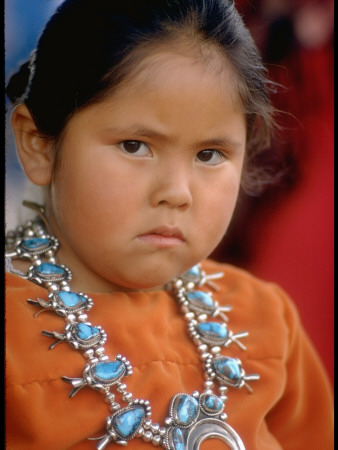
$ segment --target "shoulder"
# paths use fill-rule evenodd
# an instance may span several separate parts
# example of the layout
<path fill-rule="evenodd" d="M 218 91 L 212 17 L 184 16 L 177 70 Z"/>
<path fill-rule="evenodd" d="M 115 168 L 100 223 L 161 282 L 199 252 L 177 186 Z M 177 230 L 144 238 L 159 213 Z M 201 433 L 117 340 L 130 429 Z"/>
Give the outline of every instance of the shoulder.
<path fill-rule="evenodd" d="M 286 361 L 295 339 L 302 335 L 306 339 L 305 333 L 301 324 L 297 309 L 287 293 L 277 284 L 260 279 L 247 271 L 231 265 L 217 262 L 210 260 L 206 260 L 201 264 L 207 274 L 220 271 L 224 273 L 224 277 L 214 282 L 219 290 L 212 290 L 214 298 L 222 305 L 231 305 L 232 309 L 229 315 L 230 323 L 233 330 L 241 330 L 243 326 L 249 331 L 251 345 L 248 343 L 248 349 L 253 345 L 253 353 L 257 358 L 273 357 Z"/>
<path fill-rule="evenodd" d="M 223 272 L 224 276 L 215 283 L 218 287 L 219 291 L 215 290 L 215 295 L 229 299 L 241 304 L 245 303 L 245 308 L 257 308 L 261 310 L 278 307 L 285 311 L 290 309 L 290 313 L 297 315 L 297 311 L 293 302 L 285 291 L 277 284 L 273 282 L 264 280 L 257 277 L 253 274 L 245 270 L 229 264 L 221 263 L 208 259 L 203 262 L 202 266 L 206 273 Z"/>

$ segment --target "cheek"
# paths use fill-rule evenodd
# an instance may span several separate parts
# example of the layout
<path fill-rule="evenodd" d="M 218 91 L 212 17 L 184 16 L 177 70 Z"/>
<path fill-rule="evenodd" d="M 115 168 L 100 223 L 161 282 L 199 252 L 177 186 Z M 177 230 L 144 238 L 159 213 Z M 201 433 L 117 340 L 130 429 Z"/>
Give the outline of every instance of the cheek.
<path fill-rule="evenodd" d="M 137 211 L 140 204 L 140 196 L 144 190 L 141 185 L 140 177 L 127 175 L 123 169 L 116 170 L 116 166 L 103 160 L 98 159 L 85 162 L 79 160 L 77 164 L 70 162 L 64 164 L 55 179 L 53 186 L 53 200 L 54 210 L 61 226 L 66 227 L 69 233 L 74 228 L 80 233 L 88 236 L 111 233 L 112 229 L 124 228 L 130 220 L 131 211 Z"/>
<path fill-rule="evenodd" d="M 200 214 L 201 224 L 206 232 L 207 229 L 210 238 L 216 241 L 222 238 L 228 227 L 232 217 L 235 208 L 238 195 L 240 180 L 238 176 L 228 178 L 224 181 L 221 181 L 213 186 L 208 186 L 205 190 L 205 194 L 201 203 L 201 210 L 203 210 L 203 214 Z"/>
<path fill-rule="evenodd" d="M 203 201 L 208 209 L 210 214 L 216 218 L 226 217 L 231 216 L 237 200 L 240 184 L 240 175 L 238 172 L 229 170 L 224 176 L 219 176 L 218 179 L 214 179 L 209 183 L 206 186 L 204 190 L 204 197 Z"/>

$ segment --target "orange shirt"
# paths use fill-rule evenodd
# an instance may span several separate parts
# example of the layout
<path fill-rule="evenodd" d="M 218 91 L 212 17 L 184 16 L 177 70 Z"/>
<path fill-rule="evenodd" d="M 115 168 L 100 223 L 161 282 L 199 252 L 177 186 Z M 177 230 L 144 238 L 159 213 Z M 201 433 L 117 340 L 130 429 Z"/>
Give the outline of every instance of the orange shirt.
<path fill-rule="evenodd" d="M 244 351 L 233 343 L 221 354 L 240 358 L 247 374 L 260 373 L 260 379 L 249 383 L 253 389 L 252 395 L 246 388 L 229 388 L 225 411 L 228 416 L 227 421 L 241 437 L 247 450 L 333 450 L 333 412 L 331 388 L 321 364 L 301 325 L 294 306 L 282 290 L 274 284 L 266 283 L 239 269 L 207 260 L 202 265 L 207 273 L 223 270 L 226 276 L 216 282 L 221 289 L 213 295 L 221 305 L 232 305 L 233 309 L 229 314 L 229 328 L 235 333 L 247 330 L 250 335 L 242 340 L 248 349 Z M 61 380 L 62 376 L 81 377 L 86 361 L 81 354 L 66 343 L 61 343 L 51 350 L 47 349 L 53 340 L 42 335 L 41 330 L 63 332 L 64 320 L 52 312 L 44 312 L 33 318 L 38 308 L 26 302 L 27 298 L 47 298 L 47 290 L 9 273 L 6 284 L 6 448 L 13 450 L 79 450 L 94 449 L 99 441 L 88 441 L 87 437 L 97 437 L 106 434 L 105 420 L 111 413 L 102 393 L 87 387 L 82 388 L 72 399 L 68 397 L 72 385 Z M 101 325 L 108 335 L 105 352 L 113 359 L 117 352 L 127 357 L 133 366 L 133 374 L 124 379 L 135 398 L 149 399 L 152 409 L 152 421 L 163 424 L 172 397 L 176 394 L 203 390 L 203 369 L 198 353 L 188 334 L 185 321 L 174 298 L 164 290 L 132 293 L 121 292 L 90 294 L 94 301 L 94 306 L 88 314 L 88 320 L 94 325 Z M 225 444 L 215 440 L 208 440 L 200 448 L 204 450 L 225 450 Z M 130 450 L 151 448 L 141 439 L 135 438 L 127 443 Z M 115 444 L 109 444 L 106 449 L 113 448 Z"/>

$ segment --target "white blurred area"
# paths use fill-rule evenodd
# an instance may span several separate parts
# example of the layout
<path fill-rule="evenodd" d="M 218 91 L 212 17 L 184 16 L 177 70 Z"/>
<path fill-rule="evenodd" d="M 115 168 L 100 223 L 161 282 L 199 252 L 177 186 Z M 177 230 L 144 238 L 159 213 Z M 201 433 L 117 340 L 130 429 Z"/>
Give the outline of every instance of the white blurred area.
<path fill-rule="evenodd" d="M 62 1 L 58 0 L 5 0 L 4 10 L 5 30 L 5 82 L 7 83 L 11 75 L 17 71 L 22 63 L 26 61 L 29 57 L 36 44 L 39 35 L 48 18 Z M 16 225 L 32 215 L 26 208 L 21 207 L 22 199 L 28 199 L 34 201 L 41 202 L 43 197 L 42 189 L 34 186 L 27 181 L 17 157 L 16 152 L 14 139 L 10 124 L 10 119 L 12 108 L 6 98 L 7 115 L 6 113 L 5 138 L 6 152 L 5 167 L 5 227 L 7 231 L 16 227 Z"/>

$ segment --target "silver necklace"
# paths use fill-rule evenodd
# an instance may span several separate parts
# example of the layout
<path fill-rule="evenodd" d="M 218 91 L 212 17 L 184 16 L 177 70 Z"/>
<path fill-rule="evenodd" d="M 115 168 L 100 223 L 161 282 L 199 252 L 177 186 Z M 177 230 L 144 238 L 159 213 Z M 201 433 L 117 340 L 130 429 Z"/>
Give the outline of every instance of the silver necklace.
<path fill-rule="evenodd" d="M 55 257 L 59 244 L 57 239 L 47 233 L 43 213 L 43 207 L 26 202 L 26 206 L 32 207 L 39 213 L 39 217 L 8 233 L 6 239 L 6 259 L 19 258 L 33 262 L 26 274 L 20 273 L 23 277 L 47 289 L 48 299 L 26 299 L 29 303 L 42 308 L 36 315 L 45 310 L 52 310 L 65 319 L 64 332 L 42 331 L 43 335 L 57 340 L 48 347 L 51 349 L 60 342 L 67 342 L 75 349 L 81 351 L 86 361 L 82 375 L 77 378 L 61 377 L 72 386 L 69 396 L 73 397 L 82 388 L 89 387 L 102 392 L 112 412 L 106 419 L 106 434 L 90 440 L 98 440 L 97 449 L 102 450 L 110 443 L 126 445 L 130 439 L 137 437 L 156 446 L 162 446 L 168 450 L 198 450 L 202 442 L 213 437 L 224 442 L 232 450 L 245 450 L 244 444 L 239 436 L 226 421 L 227 417 L 224 409 L 228 387 L 240 388 L 245 387 L 251 392 L 253 391 L 247 382 L 259 379 L 259 374 L 246 374 L 239 359 L 221 355 L 221 348 L 234 344 L 244 351 L 245 347 L 240 340 L 249 334 L 245 331 L 234 334 L 227 326 L 228 319 L 225 313 L 231 311 L 231 306 L 220 306 L 211 294 L 198 289 L 205 284 L 217 289 L 212 280 L 222 277 L 224 273 L 206 274 L 198 264 L 179 277 L 173 280 L 166 286 L 180 306 L 188 325 L 188 331 L 201 357 L 205 374 L 205 380 L 202 392 L 179 393 L 174 396 L 170 403 L 168 416 L 162 426 L 151 421 L 151 406 L 148 400 L 133 398 L 133 394 L 127 390 L 126 378 L 132 375 L 132 366 L 126 357 L 119 354 L 112 359 L 106 353 L 104 345 L 108 337 L 100 325 L 91 325 L 86 314 L 93 306 L 93 300 L 83 293 L 71 291 L 69 283 L 72 277 L 71 272 L 66 266 L 58 264 Z M 219 317 L 222 322 L 214 320 Z M 214 393 L 217 386 L 218 394 Z"/>

